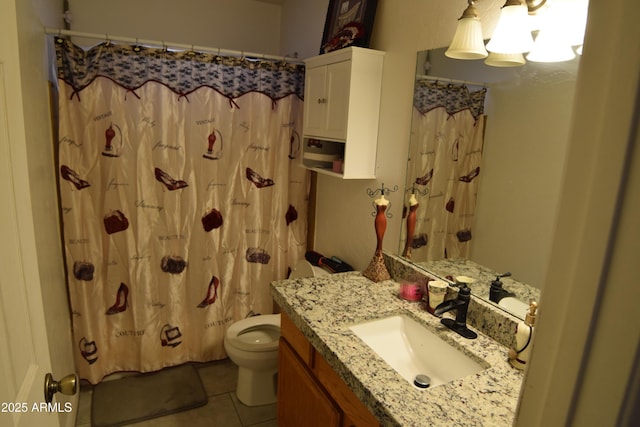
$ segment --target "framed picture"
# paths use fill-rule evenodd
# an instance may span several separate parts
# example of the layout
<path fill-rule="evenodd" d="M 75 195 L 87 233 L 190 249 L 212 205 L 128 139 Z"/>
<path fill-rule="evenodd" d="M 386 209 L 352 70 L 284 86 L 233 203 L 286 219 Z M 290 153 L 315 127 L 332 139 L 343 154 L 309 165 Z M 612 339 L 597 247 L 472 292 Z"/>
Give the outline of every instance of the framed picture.
<path fill-rule="evenodd" d="M 330 0 L 326 18 L 320 54 L 323 54 L 349 46 L 369 47 L 370 38 L 377 4 L 377 0 Z"/>

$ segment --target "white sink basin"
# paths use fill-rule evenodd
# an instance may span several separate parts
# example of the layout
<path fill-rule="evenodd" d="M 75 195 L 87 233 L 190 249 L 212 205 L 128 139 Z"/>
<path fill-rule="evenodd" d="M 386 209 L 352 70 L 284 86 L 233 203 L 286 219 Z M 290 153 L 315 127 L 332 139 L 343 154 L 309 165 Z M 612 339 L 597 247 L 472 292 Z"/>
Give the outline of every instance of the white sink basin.
<path fill-rule="evenodd" d="M 350 329 L 405 379 L 415 387 L 414 380 L 418 374 L 427 375 L 430 379 L 430 388 L 482 371 L 486 368 L 443 340 L 418 322 L 406 315 L 395 315 L 390 317 L 369 321 L 351 326 Z"/>

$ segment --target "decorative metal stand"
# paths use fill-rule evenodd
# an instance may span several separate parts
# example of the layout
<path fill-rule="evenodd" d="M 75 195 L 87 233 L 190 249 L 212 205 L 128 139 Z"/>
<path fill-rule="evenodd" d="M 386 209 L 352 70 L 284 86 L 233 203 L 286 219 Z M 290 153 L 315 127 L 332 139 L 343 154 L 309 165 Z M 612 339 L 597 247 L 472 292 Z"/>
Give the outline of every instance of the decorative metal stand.
<path fill-rule="evenodd" d="M 374 197 L 379 194 L 381 196 L 375 200 L 373 204 L 376 210 L 372 214 L 375 218 L 374 224 L 377 241 L 376 249 L 373 258 L 368 267 L 363 271 L 363 276 L 375 282 L 378 282 L 391 279 L 390 275 L 386 268 L 382 254 L 382 245 L 387 223 L 387 217 L 391 218 L 392 214 L 388 210 L 390 203 L 384 196 L 392 192 L 397 191 L 398 187 L 396 184 L 393 189 L 385 188 L 383 182 L 381 188 L 375 190 L 367 189 L 367 193 L 370 197 Z"/>
<path fill-rule="evenodd" d="M 414 235 L 416 221 L 417 211 L 419 204 L 415 194 L 417 192 L 419 195 L 424 196 L 428 193 L 428 189 L 419 190 L 414 187 L 406 190 L 411 191 L 411 195 L 409 201 L 409 211 L 406 220 L 407 236 L 405 245 L 402 256 L 408 259 L 411 259 L 411 253 Z"/>

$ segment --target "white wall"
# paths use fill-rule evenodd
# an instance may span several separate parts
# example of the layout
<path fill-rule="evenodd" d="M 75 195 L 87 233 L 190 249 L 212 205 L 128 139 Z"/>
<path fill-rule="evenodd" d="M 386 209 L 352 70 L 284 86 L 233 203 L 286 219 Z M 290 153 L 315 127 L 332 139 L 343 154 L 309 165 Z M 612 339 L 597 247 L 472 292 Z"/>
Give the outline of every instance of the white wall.
<path fill-rule="evenodd" d="M 271 3 L 251 0 L 109 0 L 69 0 L 69 8 L 73 14 L 72 30 L 93 33 L 205 46 L 267 54 L 280 54 L 280 5 Z"/>
<path fill-rule="evenodd" d="M 299 58 L 306 58 L 314 56 L 319 53 L 324 27 L 325 18 L 330 0 L 283 0 L 282 11 L 282 24 L 280 37 L 281 41 L 281 55 L 288 55 L 297 53 Z"/>

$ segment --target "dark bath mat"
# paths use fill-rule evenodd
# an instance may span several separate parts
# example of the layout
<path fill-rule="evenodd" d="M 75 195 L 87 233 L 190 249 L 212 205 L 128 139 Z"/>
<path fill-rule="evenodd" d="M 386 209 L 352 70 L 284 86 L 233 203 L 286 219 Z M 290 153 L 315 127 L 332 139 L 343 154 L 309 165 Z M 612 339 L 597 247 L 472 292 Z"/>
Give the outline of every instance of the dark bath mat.
<path fill-rule="evenodd" d="M 186 364 L 180 366 L 164 369 L 160 371 L 116 380 L 99 383 L 93 390 L 92 405 L 92 427 L 118 426 L 133 423 L 195 408 L 206 404 L 208 400 L 202 383 L 195 367 L 191 365 Z"/>

